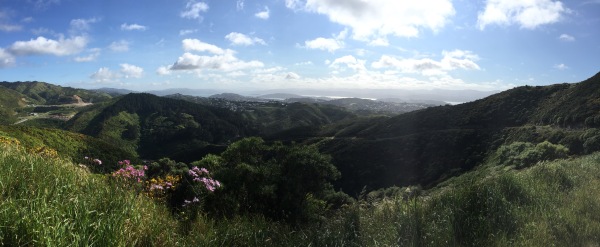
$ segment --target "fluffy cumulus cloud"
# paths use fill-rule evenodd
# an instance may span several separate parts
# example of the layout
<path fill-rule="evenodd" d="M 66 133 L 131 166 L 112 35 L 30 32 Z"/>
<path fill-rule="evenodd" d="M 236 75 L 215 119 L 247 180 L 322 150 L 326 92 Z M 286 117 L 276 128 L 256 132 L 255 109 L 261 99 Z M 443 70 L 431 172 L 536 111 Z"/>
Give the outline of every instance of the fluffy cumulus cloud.
<path fill-rule="evenodd" d="M 573 36 L 566 34 L 562 34 L 559 36 L 559 40 L 567 42 L 571 42 L 576 40 L 575 39 Z"/>
<path fill-rule="evenodd" d="M 564 14 L 570 11 L 562 5 L 564 4 L 560 1 L 548 0 L 487 0 L 486 5 L 484 10 L 478 14 L 478 27 L 482 30 L 488 25 L 494 24 L 503 25 L 508 25 L 517 24 L 522 28 L 533 29 L 541 25 L 554 23 L 560 21 Z"/>
<path fill-rule="evenodd" d="M 225 50 L 217 46 L 203 42 L 197 39 L 184 39 L 182 42 L 183 49 L 186 51 L 191 51 L 206 52 L 214 54 L 224 54 Z"/>
<path fill-rule="evenodd" d="M 344 45 L 343 41 L 332 38 L 326 38 L 320 37 L 315 39 L 306 41 L 304 46 L 308 49 L 310 49 L 325 50 L 329 52 L 333 52 L 344 47 Z"/>
<path fill-rule="evenodd" d="M 270 11 L 268 7 L 265 7 L 265 10 L 257 13 L 256 12 L 255 17 L 256 17 L 260 19 L 266 20 L 269 19 L 270 15 Z"/>
<path fill-rule="evenodd" d="M 120 64 L 120 71 L 114 71 L 107 67 L 103 67 L 97 70 L 97 71 L 90 75 L 90 78 L 94 80 L 99 83 L 108 83 L 117 82 L 119 79 L 124 78 L 128 79 L 129 78 L 141 78 L 144 72 L 143 68 L 133 65 L 125 63 Z"/>
<path fill-rule="evenodd" d="M 15 61 L 15 59 L 13 55 L 5 51 L 4 49 L 0 48 L 0 68 L 8 67 L 14 65 Z"/>
<path fill-rule="evenodd" d="M 232 45 L 247 46 L 253 45 L 256 44 L 266 45 L 265 41 L 259 38 L 255 37 L 250 37 L 241 33 L 233 32 L 225 36 L 226 39 L 230 41 Z"/>
<path fill-rule="evenodd" d="M 121 30 L 128 31 L 144 31 L 148 29 L 148 27 L 142 25 L 136 24 L 130 24 L 124 23 L 120 26 Z"/>
<path fill-rule="evenodd" d="M 76 54 L 81 52 L 85 48 L 88 43 L 88 38 L 85 36 L 77 36 L 69 38 L 60 37 L 58 40 L 48 39 L 41 36 L 40 37 L 26 41 L 18 41 L 13 43 L 8 49 L 9 52 L 15 55 L 48 55 L 63 56 Z"/>
<path fill-rule="evenodd" d="M 433 31 L 437 31 L 444 27 L 448 21 L 455 13 L 451 0 L 394 1 L 384 0 L 348 0 L 344 1 L 334 0 L 286 0 L 286 7 L 296 10 L 300 9 L 325 15 L 333 22 L 352 28 L 353 38 L 359 40 L 370 41 L 386 37 L 387 35 L 391 35 L 401 37 L 414 37 L 418 36 L 421 29 L 428 29 Z"/>
<path fill-rule="evenodd" d="M 109 82 L 113 82 L 120 77 L 119 73 L 114 72 L 110 70 L 110 69 L 106 67 L 102 67 L 95 72 L 91 75 L 90 74 L 90 78 L 95 80 L 96 82 L 105 83 Z"/>
<path fill-rule="evenodd" d="M 240 60 L 231 53 L 227 53 L 220 55 L 210 56 L 198 55 L 186 52 L 169 68 L 172 70 L 202 70 L 206 69 L 213 70 L 217 70 L 226 72 L 254 68 L 262 67 L 265 65 L 261 62 L 253 60 L 248 62 Z"/>
<path fill-rule="evenodd" d="M 188 1 L 186 5 L 185 10 L 180 13 L 180 17 L 188 19 L 197 19 L 202 20 L 201 12 L 207 12 L 209 8 L 208 4 L 207 4 L 203 2 L 199 2 L 191 0 L 192 1 Z"/>
<path fill-rule="evenodd" d="M 121 70 L 121 74 L 126 78 L 141 78 L 143 74 L 143 68 L 133 65 L 125 63 L 124 64 L 120 64 Z"/>
<path fill-rule="evenodd" d="M 263 63 L 255 60 L 249 61 L 245 61 L 241 60 L 235 56 L 235 51 L 228 49 L 223 49 L 215 45 L 209 44 L 196 39 L 185 39 L 182 42 L 185 53 L 177 59 L 175 63 L 169 66 L 165 66 L 157 68 L 157 74 L 162 75 L 170 74 L 170 71 L 197 71 L 210 70 L 224 72 L 231 72 L 248 69 L 259 68 L 265 67 Z M 209 53 L 209 55 L 199 55 L 190 52 L 192 51 L 205 53 Z"/>
<path fill-rule="evenodd" d="M 372 67 L 376 69 L 392 69 L 402 73 L 417 73 L 425 76 L 440 75 L 445 75 L 449 71 L 460 69 L 467 70 L 480 70 L 480 66 L 475 63 L 479 58 L 477 55 L 469 51 L 457 50 L 452 51 L 442 51 L 442 59 L 438 61 L 430 58 L 409 58 L 407 59 L 391 57 L 393 56 L 384 55 L 377 61 L 372 63 Z"/>
<path fill-rule="evenodd" d="M 351 55 L 347 55 L 336 59 L 328 66 L 331 68 L 333 68 L 337 70 L 345 70 L 346 67 L 351 69 L 356 72 L 364 72 L 367 70 L 365 66 L 365 60 L 356 59 L 355 57 Z"/>

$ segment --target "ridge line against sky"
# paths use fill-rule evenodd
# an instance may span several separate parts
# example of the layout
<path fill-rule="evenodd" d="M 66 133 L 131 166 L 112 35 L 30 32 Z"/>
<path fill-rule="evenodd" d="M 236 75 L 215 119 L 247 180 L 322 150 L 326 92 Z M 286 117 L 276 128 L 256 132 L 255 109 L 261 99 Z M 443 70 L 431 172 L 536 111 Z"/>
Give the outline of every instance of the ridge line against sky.
<path fill-rule="evenodd" d="M 87 88 L 114 87 L 138 90 L 155 90 L 169 88 L 209 88 L 222 90 L 292 88 L 455 89 L 501 90 L 521 85 L 545 85 L 554 83 L 582 81 L 600 71 L 600 14 L 600 0 L 568 1 L 544 0 L 432 0 L 410 1 L 376 0 L 151 0 L 147 1 L 121 0 L 0 0 L 0 81 L 44 81 L 61 85 Z"/>

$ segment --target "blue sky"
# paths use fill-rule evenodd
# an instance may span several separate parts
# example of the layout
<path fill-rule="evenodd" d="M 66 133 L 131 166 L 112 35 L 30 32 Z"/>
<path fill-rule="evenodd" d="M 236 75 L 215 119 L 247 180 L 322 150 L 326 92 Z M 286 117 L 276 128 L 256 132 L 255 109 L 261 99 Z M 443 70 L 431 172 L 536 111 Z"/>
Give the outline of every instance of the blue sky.
<path fill-rule="evenodd" d="M 171 88 L 190 88 L 231 90 L 294 88 L 462 89 L 501 90 L 521 85 L 543 85 L 584 80 L 600 71 L 600 0 L 562 1 L 546 0 L 324 0 L 83 0 L 0 0 L 0 81 L 44 81 L 60 85 L 87 88 L 111 87 L 144 90 Z"/>

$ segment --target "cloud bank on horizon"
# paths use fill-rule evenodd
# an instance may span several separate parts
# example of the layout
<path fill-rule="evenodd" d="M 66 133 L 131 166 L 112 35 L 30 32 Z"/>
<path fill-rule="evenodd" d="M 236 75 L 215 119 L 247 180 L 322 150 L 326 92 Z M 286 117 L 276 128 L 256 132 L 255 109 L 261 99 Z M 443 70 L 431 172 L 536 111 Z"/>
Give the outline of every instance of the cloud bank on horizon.
<path fill-rule="evenodd" d="M 181 0 L 125 1 L 103 0 L 77 1 L 51 0 L 0 0 L 0 75 L 4 81 L 21 81 L 36 80 L 78 87 L 118 87 L 138 90 L 161 89 L 169 87 L 231 89 L 324 88 L 462 89 L 499 90 L 521 85 L 543 85 L 552 83 L 580 81 L 598 72 L 600 68 L 600 28 L 600 1 L 514 0 L 432 0 L 410 1 L 374 0 L 265 0 L 255 1 Z"/>

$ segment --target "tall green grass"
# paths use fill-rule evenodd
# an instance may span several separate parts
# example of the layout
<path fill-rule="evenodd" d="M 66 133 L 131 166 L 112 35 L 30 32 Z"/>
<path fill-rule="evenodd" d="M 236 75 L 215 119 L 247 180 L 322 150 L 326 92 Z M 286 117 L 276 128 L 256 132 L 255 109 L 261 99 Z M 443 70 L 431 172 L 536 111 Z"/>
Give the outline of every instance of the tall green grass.
<path fill-rule="evenodd" d="M 569 246 L 598 246 L 600 242 L 600 166 L 600 154 L 599 153 L 581 158 L 539 163 L 531 168 L 520 170 L 489 166 L 454 179 L 441 187 L 430 190 L 426 195 L 410 199 L 402 198 L 388 198 L 370 203 L 363 201 L 360 213 L 361 243 L 370 246 Z"/>
<path fill-rule="evenodd" d="M 172 229 L 177 229 L 177 223 L 171 220 L 169 212 L 163 207 L 154 203 L 147 198 L 128 191 L 108 182 L 104 176 L 91 174 L 68 161 L 44 158 L 40 156 L 28 154 L 13 147 L 1 147 L 0 156 L 0 246 L 130 246 L 155 244 L 159 246 L 174 245 L 179 241 Z"/>
<path fill-rule="evenodd" d="M 173 215 L 165 206 L 131 190 L 118 186 L 104 176 L 92 174 L 68 161 L 44 158 L 13 147 L 0 146 L 0 246 L 553 246 L 599 246 L 600 240 L 600 152 L 580 158 L 539 163 L 529 168 L 516 170 L 509 167 L 489 165 L 448 181 L 419 195 L 404 190 L 397 197 L 373 198 L 366 196 L 353 205 L 348 205 L 318 222 L 294 226 L 273 221 L 259 215 L 236 216 L 231 218 L 216 218 L 201 213 L 193 222 L 180 221 L 181 215 Z"/>

